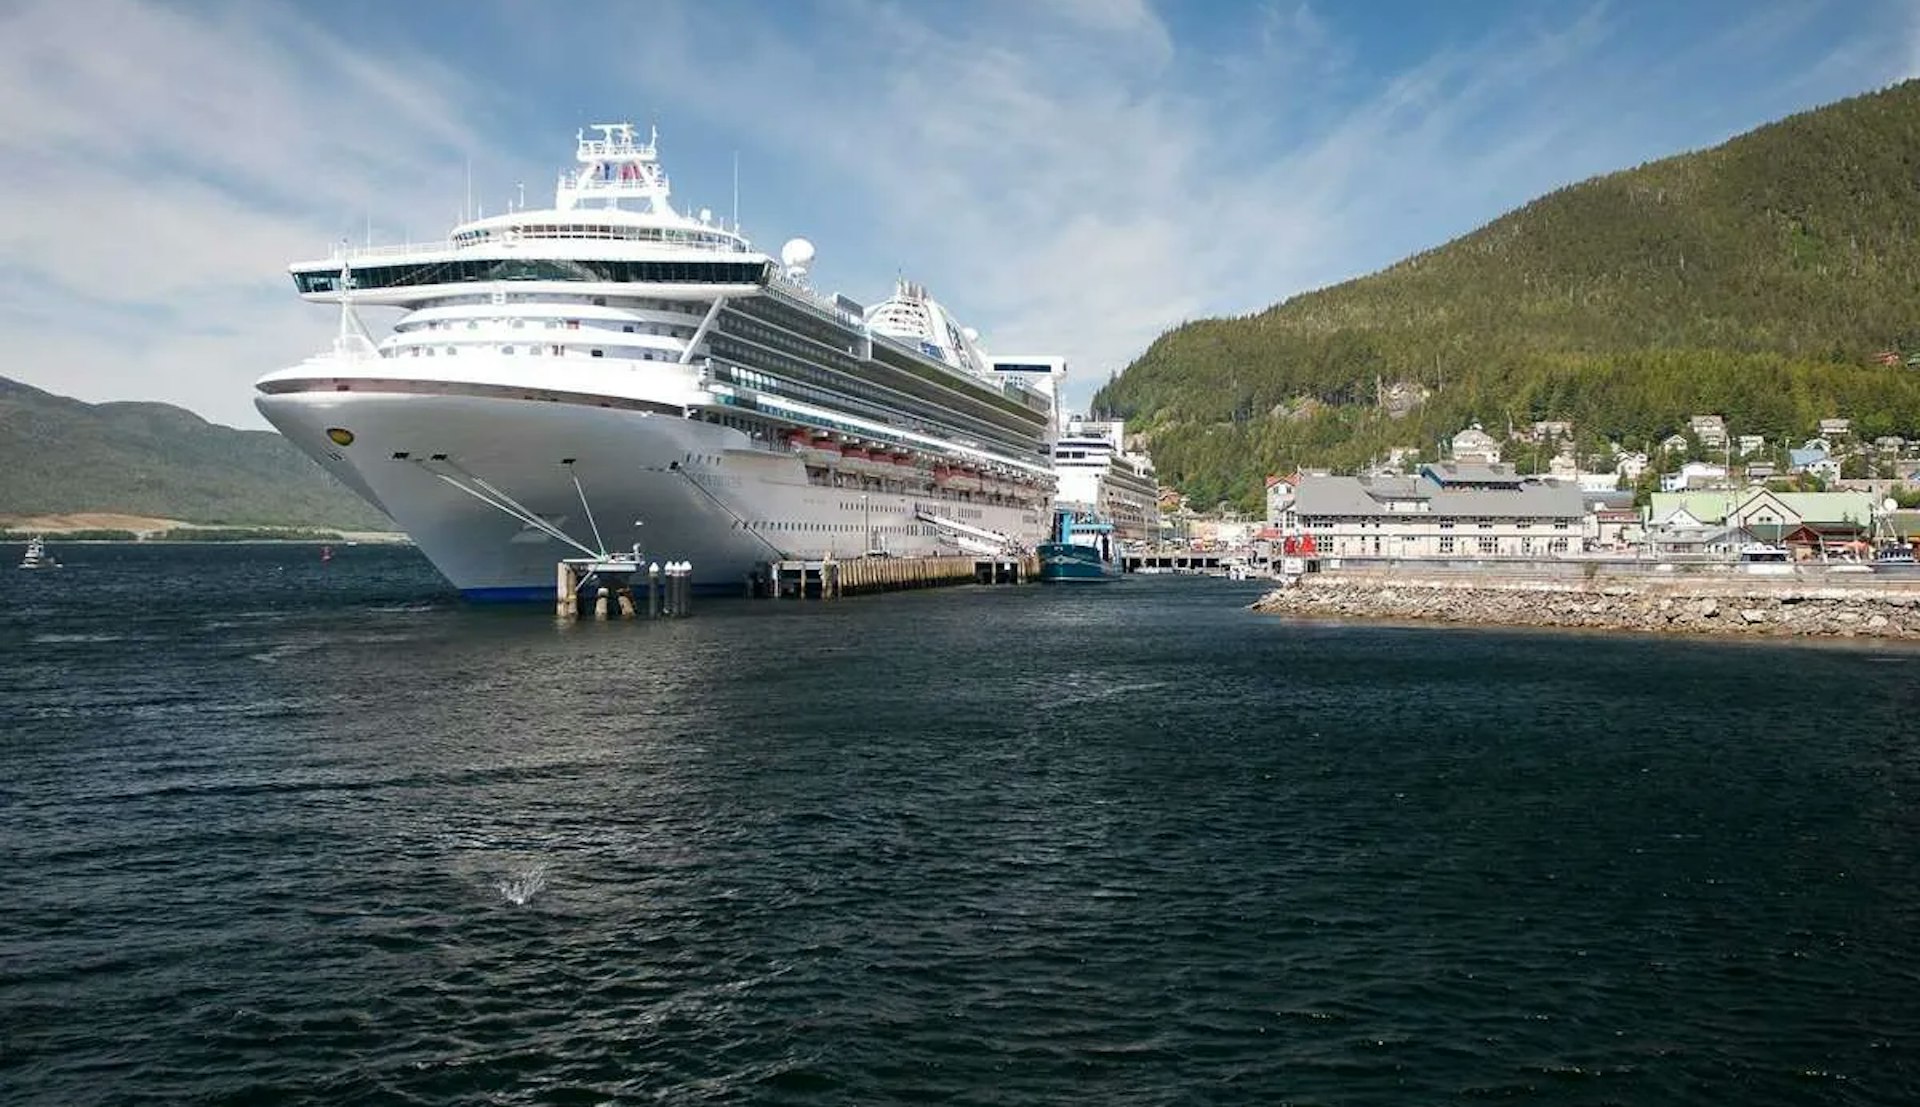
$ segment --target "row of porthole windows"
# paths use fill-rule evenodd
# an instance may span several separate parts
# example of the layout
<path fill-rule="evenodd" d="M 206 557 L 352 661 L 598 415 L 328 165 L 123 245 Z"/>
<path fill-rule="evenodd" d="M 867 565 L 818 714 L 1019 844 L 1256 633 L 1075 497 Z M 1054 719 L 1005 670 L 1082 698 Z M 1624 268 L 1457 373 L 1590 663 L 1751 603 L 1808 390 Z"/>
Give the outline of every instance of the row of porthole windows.
<path fill-rule="evenodd" d="M 415 345 L 407 348 L 409 357 L 457 356 L 464 352 L 489 352 L 497 350 L 500 354 L 511 356 L 523 353 L 529 356 L 575 357 L 584 355 L 599 359 L 609 356 L 604 348 L 587 348 L 558 345 L 528 344 L 521 346 L 507 344 L 496 347 L 489 345 L 449 346 L 443 347 Z M 622 359 L 667 362 L 676 361 L 675 357 L 668 352 L 642 349 L 616 349 L 611 357 Z"/>
<path fill-rule="evenodd" d="M 923 535 L 931 533 L 929 528 L 915 525 L 901 526 L 877 525 L 869 528 L 861 524 L 842 523 L 838 524 L 797 521 L 757 521 L 749 524 L 752 529 L 759 530 L 775 529 L 817 533 L 856 533 L 870 530 L 877 535 Z"/>
<path fill-rule="evenodd" d="M 1306 522 L 1307 527 L 1330 529 L 1335 525 L 1331 518 L 1309 517 Z M 1383 524 L 1378 521 L 1366 520 L 1350 521 L 1354 527 L 1379 529 Z M 1438 529 L 1445 531 L 1455 529 L 1455 519 L 1442 519 L 1437 521 Z M 1566 520 L 1558 520 L 1553 523 L 1553 529 L 1566 530 L 1570 529 L 1570 522 Z M 1476 521 L 1476 529 L 1492 529 L 1496 523 L 1492 521 Z M 1517 529 L 1529 529 L 1532 524 L 1528 521 L 1509 521 Z"/>
<path fill-rule="evenodd" d="M 449 331 L 457 329 L 476 331 L 484 324 L 493 325 L 503 324 L 512 329 L 525 329 L 529 321 L 523 318 L 482 318 L 465 320 L 463 329 L 450 320 L 431 320 L 426 323 L 396 328 L 399 333 L 410 333 L 420 331 Z M 691 328 L 655 323 L 622 323 L 620 332 L 671 337 L 687 337 L 693 333 Z M 582 322 L 577 319 L 556 319 L 543 320 L 543 329 L 582 330 Z M 586 329 L 613 330 L 612 324 L 607 322 L 589 322 Z"/>
<path fill-rule="evenodd" d="M 496 292 L 487 294 L 448 296 L 431 300 L 422 308 L 509 303 L 525 303 L 555 306 L 569 305 L 609 306 L 609 297 L 576 294 Z M 652 310 L 684 315 L 700 315 L 706 310 L 709 302 L 617 297 L 617 307 L 633 310 Z"/>

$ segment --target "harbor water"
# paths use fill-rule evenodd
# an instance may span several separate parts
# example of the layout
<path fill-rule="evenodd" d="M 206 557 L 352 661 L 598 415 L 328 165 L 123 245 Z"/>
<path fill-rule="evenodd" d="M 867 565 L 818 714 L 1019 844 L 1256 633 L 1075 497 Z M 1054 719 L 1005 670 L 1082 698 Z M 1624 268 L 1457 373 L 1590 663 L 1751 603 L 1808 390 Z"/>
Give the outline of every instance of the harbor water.
<path fill-rule="evenodd" d="M 1432 1103 L 1436 1102 L 1894 1104 L 1920 1100 L 1920 650 L 1888 644 L 1809 645 L 1287 621 L 1246 612 L 1259 584 L 1149 576 L 1084 588 L 962 587 L 833 602 L 705 601 L 691 620 L 556 624 L 549 610 L 464 607 L 410 548 L 192 545 L 54 545 L 64 569 L 0 575 L 0 856 L 0 1103 L 173 1103 Z"/>

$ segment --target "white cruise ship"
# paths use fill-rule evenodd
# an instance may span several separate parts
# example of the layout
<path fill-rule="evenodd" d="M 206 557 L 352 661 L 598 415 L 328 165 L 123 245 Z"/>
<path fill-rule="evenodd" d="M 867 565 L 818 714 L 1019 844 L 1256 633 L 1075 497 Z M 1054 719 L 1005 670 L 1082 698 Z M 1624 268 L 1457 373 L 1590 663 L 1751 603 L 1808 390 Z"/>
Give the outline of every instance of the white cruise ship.
<path fill-rule="evenodd" d="M 1043 540 L 1056 483 L 1051 461 L 1059 358 L 994 359 L 922 288 L 903 282 L 877 307 L 815 292 L 809 284 L 812 244 L 792 239 L 775 258 L 756 251 L 736 227 L 674 210 L 653 135 L 642 141 L 630 124 L 600 124 L 578 136 L 577 168 L 562 174 L 551 210 L 521 210 L 462 223 L 443 244 L 354 250 L 289 267 L 304 300 L 340 305 L 340 332 L 331 350 L 258 380 L 256 406 L 283 434 L 395 521 L 466 596 L 479 600 L 550 597 L 560 558 L 638 552 L 645 561 L 689 560 L 700 586 L 738 591 L 754 565 L 777 559 L 1002 551 Z M 358 316 L 372 306 L 402 311 L 389 336 L 376 342 Z"/>
<path fill-rule="evenodd" d="M 1143 453 L 1126 450 L 1124 421 L 1091 419 L 1077 416 L 1070 418 L 1054 449 L 1060 503 L 1083 506 L 1113 525 L 1115 535 L 1123 541 L 1157 541 L 1160 528 L 1158 486 L 1151 459 Z"/>

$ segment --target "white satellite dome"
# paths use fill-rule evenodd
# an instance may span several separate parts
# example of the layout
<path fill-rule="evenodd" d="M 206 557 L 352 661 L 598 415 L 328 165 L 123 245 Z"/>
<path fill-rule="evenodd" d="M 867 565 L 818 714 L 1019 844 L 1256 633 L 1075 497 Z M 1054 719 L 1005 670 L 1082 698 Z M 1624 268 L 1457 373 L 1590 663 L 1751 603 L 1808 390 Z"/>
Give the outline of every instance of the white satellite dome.
<path fill-rule="evenodd" d="M 816 256 L 815 246 L 808 239 L 796 237 L 787 241 L 780 250 L 782 265 L 790 269 L 798 267 L 803 268 L 809 266 Z"/>
<path fill-rule="evenodd" d="M 968 342 L 977 342 L 979 338 L 979 333 L 977 329 L 970 326 L 962 328 L 962 333 Z"/>

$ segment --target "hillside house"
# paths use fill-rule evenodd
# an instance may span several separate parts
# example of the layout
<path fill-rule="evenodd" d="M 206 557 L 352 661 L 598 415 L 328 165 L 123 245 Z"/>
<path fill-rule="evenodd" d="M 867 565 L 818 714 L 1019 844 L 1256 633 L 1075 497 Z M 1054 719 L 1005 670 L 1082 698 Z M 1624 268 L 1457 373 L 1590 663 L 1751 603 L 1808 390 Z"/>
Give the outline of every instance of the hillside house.
<path fill-rule="evenodd" d="M 1451 438 L 1450 451 L 1453 461 L 1463 463 L 1474 462 L 1492 464 L 1498 463 L 1501 458 L 1501 445 L 1482 429 L 1481 423 L 1474 423 Z"/>
<path fill-rule="evenodd" d="M 1279 522 L 1292 502 L 1295 494 L 1295 482 L 1298 478 L 1286 478 L 1276 475 L 1270 475 L 1266 478 L 1265 491 L 1265 521 L 1272 525 Z"/>
<path fill-rule="evenodd" d="M 1723 417 L 1717 414 L 1693 415 L 1689 422 L 1689 428 L 1703 446 L 1709 449 L 1723 449 L 1728 443 L 1727 431 Z"/>
<path fill-rule="evenodd" d="M 1687 462 L 1676 472 L 1661 475 L 1662 491 L 1668 492 L 1724 486 L 1728 479 L 1728 470 L 1724 466 L 1706 462 Z"/>

